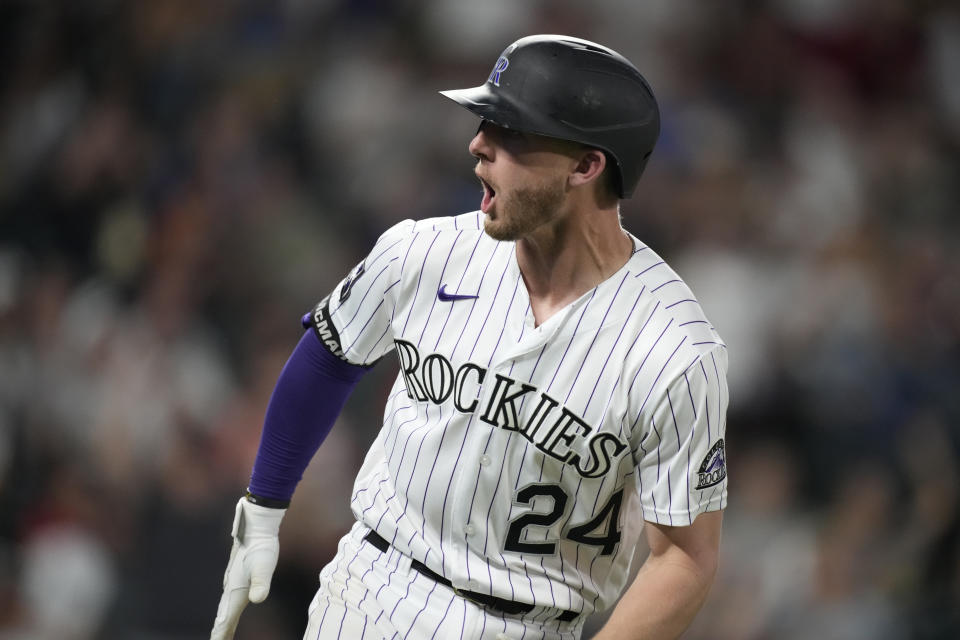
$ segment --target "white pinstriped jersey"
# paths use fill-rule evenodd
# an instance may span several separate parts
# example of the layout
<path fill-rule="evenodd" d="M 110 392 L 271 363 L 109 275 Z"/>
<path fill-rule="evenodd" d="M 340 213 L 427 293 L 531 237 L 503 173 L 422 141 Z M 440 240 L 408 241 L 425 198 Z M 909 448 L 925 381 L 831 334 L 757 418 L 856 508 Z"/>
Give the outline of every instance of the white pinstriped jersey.
<path fill-rule="evenodd" d="M 401 369 L 385 408 L 383 425 L 357 477 L 351 503 L 354 515 L 402 552 L 449 578 L 456 587 L 543 606 L 589 613 L 611 606 L 624 588 L 643 520 L 688 526 L 699 513 L 722 509 L 726 503 L 726 470 L 723 440 L 727 405 L 726 348 L 689 289 L 655 252 L 634 239 L 635 253 L 619 271 L 536 328 L 512 242 L 496 242 L 482 231 L 482 212 L 453 217 L 401 222 L 383 234 L 368 257 L 313 311 L 316 332 L 334 353 L 353 364 L 368 365 L 395 349 Z"/>

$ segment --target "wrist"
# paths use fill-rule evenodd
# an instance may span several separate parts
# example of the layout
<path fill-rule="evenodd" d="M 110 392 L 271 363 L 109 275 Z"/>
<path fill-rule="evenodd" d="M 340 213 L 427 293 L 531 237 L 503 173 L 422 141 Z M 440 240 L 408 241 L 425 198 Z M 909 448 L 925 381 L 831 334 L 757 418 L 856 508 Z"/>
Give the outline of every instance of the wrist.
<path fill-rule="evenodd" d="M 267 508 L 276 509 L 285 509 L 289 507 L 291 500 L 282 500 L 261 496 L 251 493 L 248 488 L 245 497 L 247 501 L 255 505 Z"/>
<path fill-rule="evenodd" d="M 231 534 L 238 541 L 245 544 L 256 538 L 277 538 L 280 526 L 286 512 L 286 508 L 272 508 L 256 504 L 244 496 L 237 503 L 235 518 Z"/>

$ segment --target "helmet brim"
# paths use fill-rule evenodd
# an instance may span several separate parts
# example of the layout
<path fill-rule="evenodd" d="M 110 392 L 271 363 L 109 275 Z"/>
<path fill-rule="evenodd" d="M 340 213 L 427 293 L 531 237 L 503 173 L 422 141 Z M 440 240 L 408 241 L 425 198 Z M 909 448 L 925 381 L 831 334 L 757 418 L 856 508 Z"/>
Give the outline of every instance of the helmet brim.
<path fill-rule="evenodd" d="M 524 116 L 518 106 L 502 96 L 492 91 L 487 84 L 464 89 L 447 90 L 438 92 L 457 103 L 479 117 L 504 127 L 536 133 L 543 133 L 536 127 L 531 127 L 531 114 Z"/>

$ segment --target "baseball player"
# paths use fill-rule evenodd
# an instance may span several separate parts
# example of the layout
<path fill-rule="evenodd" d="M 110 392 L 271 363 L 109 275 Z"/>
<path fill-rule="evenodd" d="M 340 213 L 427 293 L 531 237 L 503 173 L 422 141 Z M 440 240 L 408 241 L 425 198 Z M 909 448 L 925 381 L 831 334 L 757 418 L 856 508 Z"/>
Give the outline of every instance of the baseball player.
<path fill-rule="evenodd" d="M 302 320 L 307 329 L 281 374 L 269 406 L 248 492 L 237 504 L 224 589 L 211 639 L 231 638 L 245 604 L 265 599 L 278 555 L 277 532 L 298 480 L 360 377 L 388 352 L 396 352 L 400 372 L 386 402 L 383 425 L 356 478 L 350 505 L 357 520 L 320 576 L 320 586 L 310 606 L 305 639 L 486 638 L 579 638 L 587 615 L 614 605 L 627 586 L 634 548 L 642 532 L 652 550 L 597 638 L 675 638 L 687 626 L 705 597 L 714 576 L 727 483 L 724 438 L 727 399 L 725 346 L 684 282 L 654 251 L 620 227 L 619 201 L 633 193 L 659 133 L 659 113 L 651 88 L 630 61 L 604 46 L 565 36 L 530 36 L 508 46 L 481 87 L 441 92 L 480 117 L 480 127 L 469 144 L 483 192 L 480 210 L 452 217 L 400 222 L 383 234 L 365 259 Z"/>

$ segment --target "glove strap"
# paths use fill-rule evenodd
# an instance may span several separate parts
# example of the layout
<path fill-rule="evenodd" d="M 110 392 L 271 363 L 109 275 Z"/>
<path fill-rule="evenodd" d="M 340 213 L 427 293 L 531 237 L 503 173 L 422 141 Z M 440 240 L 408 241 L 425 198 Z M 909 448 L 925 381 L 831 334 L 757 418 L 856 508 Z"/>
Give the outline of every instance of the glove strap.
<path fill-rule="evenodd" d="M 250 503 L 263 507 L 275 509 L 285 509 L 289 507 L 291 500 L 281 500 L 259 496 L 252 493 L 248 490 L 245 497 Z"/>

